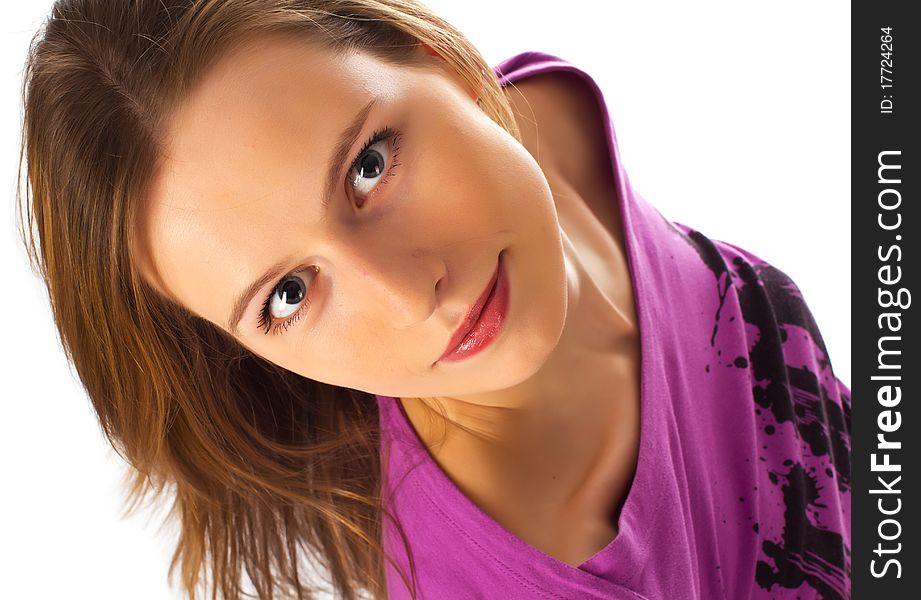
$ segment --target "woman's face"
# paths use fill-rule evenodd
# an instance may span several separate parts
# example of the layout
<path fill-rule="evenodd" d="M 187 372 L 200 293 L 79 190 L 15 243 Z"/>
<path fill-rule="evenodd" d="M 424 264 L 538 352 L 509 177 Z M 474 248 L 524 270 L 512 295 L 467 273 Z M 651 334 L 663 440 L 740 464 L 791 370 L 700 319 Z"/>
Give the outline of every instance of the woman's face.
<path fill-rule="evenodd" d="M 567 290 L 560 227 L 547 179 L 529 151 L 478 108 L 471 91 L 435 56 L 426 67 L 393 66 L 361 52 L 338 58 L 322 47 L 289 38 L 268 38 L 224 56 L 169 120 L 167 151 L 151 189 L 142 224 L 141 271 L 153 285 L 195 313 L 227 331 L 251 351 L 284 368 L 317 381 L 394 397 L 439 397 L 503 389 L 523 381 L 538 370 L 559 340 L 565 319 Z M 440 361 L 450 338 L 492 277 L 502 251 L 511 292 L 505 322 L 497 338 L 479 353 L 457 362 Z M 385 134 L 362 152 L 363 146 L 377 131 Z"/>

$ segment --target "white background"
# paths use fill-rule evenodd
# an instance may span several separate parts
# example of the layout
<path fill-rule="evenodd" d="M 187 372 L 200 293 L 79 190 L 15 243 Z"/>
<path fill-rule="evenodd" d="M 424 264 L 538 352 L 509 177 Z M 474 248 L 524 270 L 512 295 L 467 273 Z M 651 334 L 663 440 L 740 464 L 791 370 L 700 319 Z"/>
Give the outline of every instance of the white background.
<path fill-rule="evenodd" d="M 521 51 L 538 50 L 562 57 L 589 73 L 603 90 L 617 135 L 622 159 L 634 187 L 669 219 L 689 225 L 709 236 L 743 247 L 783 270 L 798 284 L 824 335 L 836 374 L 850 386 L 850 17 L 848 4 L 833 1 L 754 3 L 728 2 L 542 1 L 429 0 L 428 5 L 468 35 L 492 65 Z M 28 268 L 14 228 L 13 209 L 21 121 L 20 86 L 27 44 L 52 6 L 50 1 L 8 3 L 0 53 L 0 176 L 6 209 L 0 232 L 2 264 L 2 417 L 0 421 L 3 491 L 0 497 L 0 566 L 5 598 L 180 599 L 180 594 L 166 586 L 166 569 L 173 546 L 172 531 L 156 532 L 160 517 L 150 512 L 120 520 L 122 462 L 105 445 L 90 404 L 65 361 L 53 327 L 46 295 Z"/>

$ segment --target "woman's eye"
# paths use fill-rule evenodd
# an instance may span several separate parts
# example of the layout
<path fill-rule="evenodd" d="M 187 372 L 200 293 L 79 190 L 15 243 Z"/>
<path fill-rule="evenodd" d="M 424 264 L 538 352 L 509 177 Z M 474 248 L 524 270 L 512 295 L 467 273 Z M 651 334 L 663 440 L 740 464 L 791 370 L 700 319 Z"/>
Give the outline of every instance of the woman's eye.
<path fill-rule="evenodd" d="M 396 139 L 391 142 L 391 138 L 397 138 L 398 134 L 394 129 L 387 128 L 373 135 L 365 145 L 352 165 L 347 175 L 349 183 L 358 196 L 366 197 L 370 194 L 392 175 L 395 166 L 399 164 L 396 160 L 397 148 Z"/>
<path fill-rule="evenodd" d="M 289 316 L 295 312 L 303 300 L 306 294 L 306 285 L 302 280 L 296 277 L 289 276 L 276 286 L 269 306 L 270 316 L 277 318 L 284 318 Z"/>
<path fill-rule="evenodd" d="M 300 312 L 306 301 L 309 285 L 318 272 L 314 269 L 308 269 L 301 272 L 285 276 L 274 288 L 264 303 L 260 321 L 260 328 L 264 328 L 268 332 L 280 326 L 286 328 L 295 320 L 290 316 Z M 276 324 L 275 320 L 281 320 L 281 323 Z"/>

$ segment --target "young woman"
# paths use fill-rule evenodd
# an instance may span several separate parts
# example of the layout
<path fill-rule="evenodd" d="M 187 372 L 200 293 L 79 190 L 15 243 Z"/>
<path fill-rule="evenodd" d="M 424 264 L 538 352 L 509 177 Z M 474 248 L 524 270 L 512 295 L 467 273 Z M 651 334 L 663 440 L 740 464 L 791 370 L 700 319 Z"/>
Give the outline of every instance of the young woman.
<path fill-rule="evenodd" d="M 668 220 L 630 188 L 600 89 L 587 74 L 561 58 L 537 52 L 519 54 L 491 68 L 462 34 L 413 0 L 141 0 L 131 3 L 60 1 L 31 51 L 26 74 L 24 153 L 29 168 L 23 232 L 31 257 L 47 285 L 60 335 L 112 444 L 138 473 L 129 495 L 170 494 L 182 533 L 174 558 L 189 596 L 202 584 L 234 600 L 251 587 L 260 599 L 313 596 L 303 559 L 325 566 L 338 597 L 441 598 L 848 598 L 850 553 L 850 391 L 834 376 L 820 332 L 792 280 L 747 251 Z"/>

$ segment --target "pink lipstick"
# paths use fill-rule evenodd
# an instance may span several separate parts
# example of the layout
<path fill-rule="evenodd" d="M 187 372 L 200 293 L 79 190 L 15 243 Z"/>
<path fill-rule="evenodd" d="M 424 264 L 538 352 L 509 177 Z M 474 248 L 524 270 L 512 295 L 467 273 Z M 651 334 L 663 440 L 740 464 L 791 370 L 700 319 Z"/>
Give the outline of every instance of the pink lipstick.
<path fill-rule="evenodd" d="M 509 287 L 503 252 L 499 256 L 497 269 L 486 288 L 470 309 L 464 321 L 449 341 L 447 349 L 439 361 L 460 361 L 473 355 L 488 345 L 501 331 L 507 313 L 509 298 Z"/>

